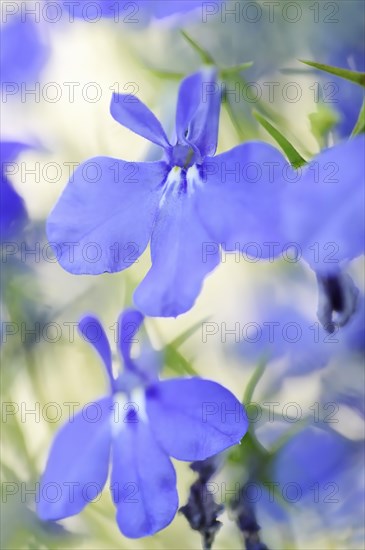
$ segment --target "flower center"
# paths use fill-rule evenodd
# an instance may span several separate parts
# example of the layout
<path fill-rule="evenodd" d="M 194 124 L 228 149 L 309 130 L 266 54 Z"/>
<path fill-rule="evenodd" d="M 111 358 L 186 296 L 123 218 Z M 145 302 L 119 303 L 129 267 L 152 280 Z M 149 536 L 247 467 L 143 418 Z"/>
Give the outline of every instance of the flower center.
<path fill-rule="evenodd" d="M 191 146 L 182 144 L 177 144 L 171 149 L 170 156 L 170 162 L 172 166 L 177 166 L 182 168 L 186 170 L 193 165 L 201 161 L 200 157 L 194 150 Z"/>
<path fill-rule="evenodd" d="M 111 426 L 113 435 L 116 436 L 125 428 L 127 423 L 134 423 L 142 421 L 144 422 L 148 422 L 145 403 L 145 390 L 142 388 L 135 388 L 128 397 L 125 393 L 119 392 L 114 395 L 113 409 L 111 417 Z"/>
<path fill-rule="evenodd" d="M 186 194 L 187 196 L 191 196 L 197 188 L 201 186 L 203 182 L 199 172 L 199 168 L 195 163 L 186 170 L 176 165 L 172 168 L 170 170 L 164 185 L 164 191 L 160 203 L 161 208 L 169 196 L 177 197 L 182 194 Z"/>

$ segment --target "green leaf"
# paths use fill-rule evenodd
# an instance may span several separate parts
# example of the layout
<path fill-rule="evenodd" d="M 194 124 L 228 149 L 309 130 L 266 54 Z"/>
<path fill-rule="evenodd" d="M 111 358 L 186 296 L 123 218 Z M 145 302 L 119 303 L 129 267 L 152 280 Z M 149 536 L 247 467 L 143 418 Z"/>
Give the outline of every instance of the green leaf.
<path fill-rule="evenodd" d="M 204 64 L 212 65 L 216 65 L 213 59 L 209 53 L 204 49 L 189 35 L 184 30 L 180 30 L 181 33 L 184 38 L 192 47 L 198 54 Z"/>
<path fill-rule="evenodd" d="M 360 111 L 358 119 L 353 130 L 351 134 L 351 136 L 355 136 L 361 133 L 365 133 L 365 100 L 364 100 Z"/>
<path fill-rule="evenodd" d="M 290 162 L 294 168 L 298 168 L 302 166 L 307 162 L 281 132 L 274 127 L 270 122 L 259 113 L 257 111 L 253 111 L 253 115 L 256 119 L 267 131 L 275 140 L 284 152 Z"/>
<path fill-rule="evenodd" d="M 320 63 L 315 62 L 306 60 L 299 60 L 300 62 L 315 68 L 323 71 L 337 76 L 362 86 L 365 86 L 365 73 L 361 72 L 353 71 Z"/>
<path fill-rule="evenodd" d="M 185 375 L 187 374 L 191 376 L 199 376 L 198 374 L 188 361 L 183 357 L 177 349 L 170 345 L 167 345 L 164 350 L 165 354 L 165 364 L 172 370 L 176 373 L 180 375 Z"/>

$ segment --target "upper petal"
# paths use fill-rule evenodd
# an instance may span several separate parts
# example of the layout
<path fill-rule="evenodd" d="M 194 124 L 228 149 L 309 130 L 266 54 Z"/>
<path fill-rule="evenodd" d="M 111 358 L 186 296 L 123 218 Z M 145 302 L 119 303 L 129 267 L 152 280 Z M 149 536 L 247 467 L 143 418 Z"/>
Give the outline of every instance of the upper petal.
<path fill-rule="evenodd" d="M 146 411 L 151 423 L 152 429 L 156 438 L 164 449 L 175 458 L 188 461 L 201 460 L 220 452 L 229 447 L 240 442 L 248 428 L 248 421 L 244 408 L 231 392 L 215 382 L 194 378 L 189 379 L 172 379 L 156 383 L 149 388 L 146 393 Z"/>
<path fill-rule="evenodd" d="M 112 97 L 110 109 L 111 114 L 115 120 L 135 133 L 164 148 L 169 148 L 170 144 L 160 122 L 148 107 L 132 94 L 118 94 L 114 93 Z"/>
<path fill-rule="evenodd" d="M 198 190 L 198 205 L 199 213 L 209 230 L 213 241 L 221 244 L 227 250 L 247 252 L 247 255 L 257 255 L 258 259 L 277 255 L 285 242 L 281 219 L 286 173 L 289 177 L 294 173 L 289 164 L 277 149 L 263 142 L 248 142 L 213 158 L 206 159 L 202 168 L 202 177 L 205 184 Z"/>
<path fill-rule="evenodd" d="M 133 343 L 138 341 L 136 335 L 145 317 L 138 311 L 130 308 L 122 312 L 118 320 L 118 346 L 122 357 L 126 366 L 128 367 L 132 361 L 131 356 L 131 348 Z"/>
<path fill-rule="evenodd" d="M 41 480 L 37 510 L 39 517 L 43 520 L 58 520 L 78 513 L 103 490 L 108 474 L 109 458 L 111 439 L 111 426 L 110 422 L 112 402 L 111 398 L 104 398 L 85 407 L 62 427 L 57 434 L 53 442 L 44 473 Z"/>
<path fill-rule="evenodd" d="M 194 195 L 180 188 L 176 188 L 166 193 L 157 217 L 151 240 L 151 251 L 152 267 L 135 292 L 134 297 L 135 304 L 145 315 L 156 316 L 176 316 L 189 310 L 193 305 L 201 289 L 204 277 L 219 264 L 219 254 L 218 250 L 206 257 L 202 254 L 204 243 L 211 240 L 210 236 L 203 224 L 197 212 Z"/>
<path fill-rule="evenodd" d="M 119 271 L 132 265 L 143 252 L 149 241 L 161 193 L 161 184 L 166 174 L 166 166 L 163 162 L 141 163 L 128 163 L 124 161 L 106 157 L 98 157 L 85 162 L 77 168 L 49 217 L 47 223 L 48 238 L 54 249 L 59 263 L 68 271 L 78 274 L 94 274 Z"/>
<path fill-rule="evenodd" d="M 301 246 L 304 257 L 315 271 L 325 273 L 338 270 L 339 262 L 352 259 L 364 252 L 365 217 L 364 212 L 365 195 L 364 170 L 365 137 L 362 135 L 323 151 L 306 166 L 297 182 L 288 186 L 285 213 L 286 233 Z"/>
<path fill-rule="evenodd" d="M 202 157 L 214 155 L 217 146 L 221 93 L 219 85 L 217 82 L 217 70 L 213 67 L 205 67 L 204 69 L 184 79 L 180 85 L 176 117 L 176 130 L 179 141 L 186 141 L 191 143 L 198 148 Z"/>
<path fill-rule="evenodd" d="M 84 339 L 90 343 L 95 349 L 97 351 L 105 366 L 110 383 L 112 389 L 116 388 L 112 370 L 112 355 L 110 345 L 104 330 L 98 318 L 90 315 L 86 315 L 80 319 L 78 327 Z"/>
<path fill-rule="evenodd" d="M 200 71 L 185 78 L 181 83 L 179 88 L 176 115 L 176 132 L 179 141 L 185 141 L 188 133 L 190 123 L 199 106 L 201 101 L 202 79 L 202 75 Z"/>
<path fill-rule="evenodd" d="M 117 507 L 117 521 L 120 529 L 125 536 L 132 538 L 137 538 L 151 535 L 164 528 L 172 521 L 176 513 L 178 505 L 178 497 L 176 487 L 176 475 L 170 459 L 157 443 L 147 423 L 136 417 L 130 422 L 126 422 L 114 441 L 113 450 L 112 485 L 111 487 L 114 501 Z"/>

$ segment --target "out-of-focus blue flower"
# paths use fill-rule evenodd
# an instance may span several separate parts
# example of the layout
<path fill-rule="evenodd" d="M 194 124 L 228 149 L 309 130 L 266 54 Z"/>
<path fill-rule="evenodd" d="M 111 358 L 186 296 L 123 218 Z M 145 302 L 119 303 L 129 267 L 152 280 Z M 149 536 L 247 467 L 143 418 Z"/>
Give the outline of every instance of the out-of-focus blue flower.
<path fill-rule="evenodd" d="M 364 97 L 364 93 L 363 88 L 353 83 L 342 78 L 338 78 L 332 75 L 330 81 L 336 86 L 336 102 L 333 106 L 340 115 L 340 120 L 336 128 L 342 138 L 350 136 L 358 118 Z M 329 64 L 339 67 L 360 72 L 365 72 L 365 62 L 364 43 L 357 45 L 357 48 L 349 51 L 341 50 L 330 56 Z"/>
<path fill-rule="evenodd" d="M 278 376 L 301 376 L 311 371 L 325 367 L 331 354 L 337 351 L 338 341 L 328 335 L 315 318 L 306 317 L 299 307 L 286 304 L 276 304 L 269 300 L 262 307 L 256 319 L 250 318 L 249 322 L 243 324 L 245 333 L 238 347 L 239 354 L 246 359 L 250 359 L 256 364 L 261 361 L 268 362 L 282 358 L 286 360 L 281 367 L 276 366 L 276 372 Z"/>
<path fill-rule="evenodd" d="M 213 158 L 217 144 L 220 103 L 220 89 L 216 79 L 216 69 L 207 68 L 184 79 L 180 86 L 176 118 L 176 142 L 171 145 L 160 123 L 151 111 L 134 96 L 114 94 L 111 105 L 111 114 L 118 122 L 164 149 L 164 160 L 157 162 L 131 163 L 106 157 L 98 157 L 83 164 L 77 169 L 49 217 L 47 226 L 49 242 L 56 244 L 58 260 L 65 269 L 76 274 L 95 274 L 120 271 L 135 262 L 151 241 L 152 267 L 135 292 L 134 301 L 143 313 L 153 316 L 176 316 L 190 309 L 199 293 L 205 276 L 220 263 L 220 244 L 229 250 L 235 246 L 236 241 L 261 243 L 280 239 L 280 198 L 284 187 L 282 171 L 290 167 L 281 154 L 272 146 L 258 142 L 246 143 Z M 92 242 L 99 255 L 88 261 L 84 251 Z M 70 256 L 70 242 L 75 244 Z"/>
<path fill-rule="evenodd" d="M 20 195 L 16 192 L 7 176 L 7 164 L 15 161 L 18 155 L 29 146 L 18 142 L 0 142 L 1 176 L 1 187 L 0 191 L 1 195 L 0 226 L 0 230 L 1 242 L 12 237 L 20 230 L 27 219 L 27 213 L 24 202 Z"/>
<path fill-rule="evenodd" d="M 359 292 L 353 281 L 349 275 L 340 271 L 336 273 L 332 273 L 328 275 L 317 274 L 318 290 L 318 308 L 317 312 L 318 318 L 324 328 L 331 333 L 335 331 L 336 327 L 341 327 L 346 325 L 353 315 L 357 308 L 358 298 Z"/>
<path fill-rule="evenodd" d="M 346 324 L 356 309 L 357 297 L 358 292 L 350 277 L 342 273 L 348 262 L 364 253 L 365 215 L 363 207 L 365 200 L 364 164 L 365 148 L 365 135 L 360 135 L 345 142 L 323 151 L 316 156 L 297 174 L 297 178 L 286 187 L 285 204 L 282 211 L 286 234 L 299 250 L 303 258 L 317 274 L 319 286 L 319 297 L 318 318 L 329 332 L 333 332 L 335 326 L 342 326 Z"/>
<path fill-rule="evenodd" d="M 309 426 L 292 437 L 288 441 L 280 450 L 274 462 L 275 479 L 283 486 L 288 483 L 299 484 L 303 499 L 310 498 L 310 493 L 315 483 L 320 484 L 336 481 L 341 473 L 351 462 L 351 447 L 356 445 L 333 430 L 322 427 Z"/>
<path fill-rule="evenodd" d="M 323 424 L 305 428 L 290 439 L 280 450 L 275 458 L 273 465 L 274 478 L 281 488 L 285 487 L 288 501 L 299 506 L 309 507 L 317 512 L 324 522 L 334 528 L 341 529 L 348 521 L 354 526 L 363 524 L 364 505 L 363 494 L 364 481 L 363 472 L 364 448 L 362 441 L 352 441 L 347 439 L 327 426 Z"/>
<path fill-rule="evenodd" d="M 159 381 L 155 373 L 141 367 L 131 356 L 131 347 L 134 336 L 144 318 L 138 311 L 128 310 L 119 318 L 119 350 L 125 369 L 116 379 L 113 375 L 111 350 L 105 332 L 96 318 L 87 316 L 80 321 L 79 328 L 85 339 L 93 345 L 104 362 L 110 384 L 110 394 L 88 406 L 59 431 L 53 443 L 41 483 L 38 513 L 43 520 L 57 520 L 79 513 L 103 488 L 107 480 L 110 456 L 112 461 L 111 490 L 117 509 L 117 521 L 120 529 L 128 537 L 134 538 L 150 535 L 167 526 L 175 515 L 178 505 L 175 472 L 169 456 L 186 461 L 203 460 L 239 442 L 247 430 L 248 422 L 244 408 L 232 394 L 217 383 L 196 378 Z M 54 499 L 48 492 L 54 486 L 58 491 L 58 498 Z M 92 485 L 94 490 L 86 491 Z"/>
<path fill-rule="evenodd" d="M 364 350 L 365 330 L 364 301 L 363 297 L 357 298 L 358 292 L 351 279 L 347 274 L 342 274 L 342 278 L 351 281 L 352 288 L 356 291 L 356 304 L 351 316 L 345 326 L 341 326 L 335 315 L 332 321 L 333 326 L 331 332 L 323 317 L 321 308 L 317 310 L 318 321 L 314 311 L 308 313 L 304 304 L 297 295 L 298 289 L 305 285 L 305 279 L 292 286 L 289 280 L 282 276 L 274 287 L 270 279 L 270 286 L 261 286 L 259 295 L 254 297 L 254 312 L 247 303 L 240 307 L 239 324 L 240 332 L 236 342 L 232 342 L 230 349 L 237 355 L 254 364 L 277 362 L 269 372 L 274 376 L 272 382 L 277 390 L 286 377 L 303 375 L 326 367 L 334 359 L 348 361 L 351 354 L 362 354 Z M 286 288 L 286 293 L 276 293 L 276 286 L 281 289 Z M 270 391 L 274 391 L 273 385 Z M 231 329 L 232 320 L 229 324 Z"/>
<path fill-rule="evenodd" d="M 287 189 L 285 216 L 287 235 L 300 246 L 303 257 L 314 271 L 322 275 L 336 274 L 341 266 L 364 253 L 365 216 L 363 206 L 365 198 L 364 169 L 365 139 L 363 134 L 350 140 L 323 151 L 313 158 L 309 164 L 302 168 L 302 172 L 297 181 L 291 183 Z"/>
<path fill-rule="evenodd" d="M 290 519 L 295 523 L 297 515 L 291 515 L 294 509 L 307 512 L 307 518 L 312 514 L 312 530 L 322 532 L 324 527 L 340 532 L 350 524 L 353 528 L 353 533 L 356 538 L 356 529 L 363 529 L 364 501 L 363 497 L 364 479 L 363 471 L 364 451 L 363 441 L 351 441 L 333 430 L 330 425 L 322 422 L 315 425 L 310 425 L 283 441 L 269 445 L 271 456 L 265 472 L 263 487 L 259 492 L 260 498 L 254 498 L 256 512 L 259 522 L 265 529 L 271 524 L 274 534 L 281 527 L 282 533 L 288 535 L 290 531 Z M 263 442 L 274 428 L 272 424 L 267 426 L 267 432 Z M 262 433 L 256 430 L 259 441 L 262 442 Z M 254 493 L 256 497 L 258 491 L 256 486 Z M 284 540 L 288 540 L 288 536 L 284 536 Z"/>
<path fill-rule="evenodd" d="M 152 18 L 161 19 L 174 15 L 181 15 L 194 10 L 202 9 L 202 0 L 135 0 L 131 3 L 124 0 L 95 0 L 97 1 L 83 0 L 67 1 L 59 0 L 62 6 L 69 12 L 70 16 L 83 19 L 89 21 L 100 19 L 101 17 L 113 19 L 117 22 L 123 22 L 133 24 L 146 22 Z"/>
<path fill-rule="evenodd" d="M 332 7 L 337 14 L 327 18 L 320 19 L 316 25 L 311 26 L 307 43 L 312 51 L 312 59 L 329 65 L 359 72 L 365 72 L 365 46 L 364 29 L 365 5 L 354 0 L 350 0 L 345 4 L 338 4 Z M 364 96 L 363 88 L 343 78 L 339 78 L 334 75 L 318 71 L 315 76 L 322 82 L 320 86 L 324 102 L 338 112 L 341 118 L 335 129 L 341 138 L 350 136 L 359 114 Z"/>
<path fill-rule="evenodd" d="M 40 32 L 40 22 L 36 23 L 29 17 L 22 19 L 21 15 L 13 14 L 1 28 L 2 35 L 0 59 L 0 67 L 1 83 L 16 86 L 37 81 L 41 71 L 48 58 L 49 51 Z M 18 91 L 13 88 L 13 92 Z"/>

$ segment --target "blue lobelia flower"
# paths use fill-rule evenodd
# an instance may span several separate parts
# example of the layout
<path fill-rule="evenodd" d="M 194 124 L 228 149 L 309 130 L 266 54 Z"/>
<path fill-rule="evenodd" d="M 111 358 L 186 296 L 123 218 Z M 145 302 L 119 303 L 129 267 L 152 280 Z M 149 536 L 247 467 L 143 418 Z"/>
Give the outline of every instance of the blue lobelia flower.
<path fill-rule="evenodd" d="M 18 142 L 0 142 L 1 176 L 1 195 L 0 237 L 2 242 L 14 236 L 23 226 L 27 219 L 27 212 L 23 200 L 13 187 L 7 176 L 7 164 L 15 161 L 18 155 L 29 146 Z"/>
<path fill-rule="evenodd" d="M 220 263 L 220 244 L 229 250 L 235 247 L 237 240 L 246 243 L 252 241 L 262 249 L 262 257 L 270 254 L 270 247 L 264 248 L 261 243 L 280 240 L 281 196 L 285 188 L 283 181 L 283 169 L 292 169 L 281 154 L 273 146 L 258 142 L 246 143 L 213 158 L 216 150 L 221 96 L 215 68 L 207 68 L 184 79 L 180 86 L 176 116 L 176 139 L 172 146 L 155 115 L 135 96 L 114 94 L 111 103 L 111 115 L 121 124 L 161 147 L 165 151 L 162 161 L 131 163 L 109 157 L 98 157 L 85 162 L 76 170 L 48 219 L 47 230 L 49 241 L 53 243 L 59 262 L 67 271 L 77 274 L 96 274 L 119 271 L 128 267 L 144 252 L 151 238 L 152 267 L 135 292 L 134 302 L 143 313 L 152 316 L 176 316 L 191 309 L 198 295 L 205 277 Z M 85 250 L 94 245 L 94 256 L 89 261 Z"/>
<path fill-rule="evenodd" d="M 360 135 L 323 151 L 313 158 L 310 163 L 303 168 L 296 179 L 287 188 L 283 210 L 284 232 L 299 247 L 303 258 L 317 274 L 319 286 L 319 301 L 318 316 L 324 327 L 331 333 L 336 325 L 341 326 L 346 324 L 356 309 L 358 291 L 349 276 L 343 273 L 348 263 L 364 253 L 365 216 L 363 206 L 365 199 L 364 164 L 365 136 Z"/>
<path fill-rule="evenodd" d="M 122 533 L 132 538 L 150 535 L 167 526 L 174 518 L 178 505 L 175 471 L 169 456 L 186 461 L 203 460 L 240 441 L 247 430 L 248 423 L 244 408 L 230 392 L 215 382 L 194 378 L 181 378 L 159 381 L 157 375 L 131 357 L 132 334 L 135 335 L 143 320 L 143 315 L 134 310 L 127 310 L 120 316 L 118 345 L 125 369 L 116 379 L 113 375 L 111 350 L 106 335 L 97 319 L 86 315 L 80 322 L 79 328 L 85 339 L 93 345 L 104 362 L 110 384 L 110 394 L 86 407 L 59 430 L 52 446 L 40 487 L 38 513 L 43 520 L 57 520 L 79 513 L 103 488 L 107 480 L 110 457 L 112 462 L 111 483 L 112 496 L 117 509 L 117 522 Z M 57 497 L 52 493 L 56 486 Z"/>
<path fill-rule="evenodd" d="M 22 18 L 19 14 L 15 13 L 9 17 L 8 21 L 2 26 L 2 44 L 0 60 L 0 66 L 1 82 L 3 83 L 4 91 L 12 95 L 16 93 L 20 85 L 35 82 L 38 78 L 48 58 L 49 50 L 40 31 L 40 24 L 32 21 L 30 17 Z"/>

